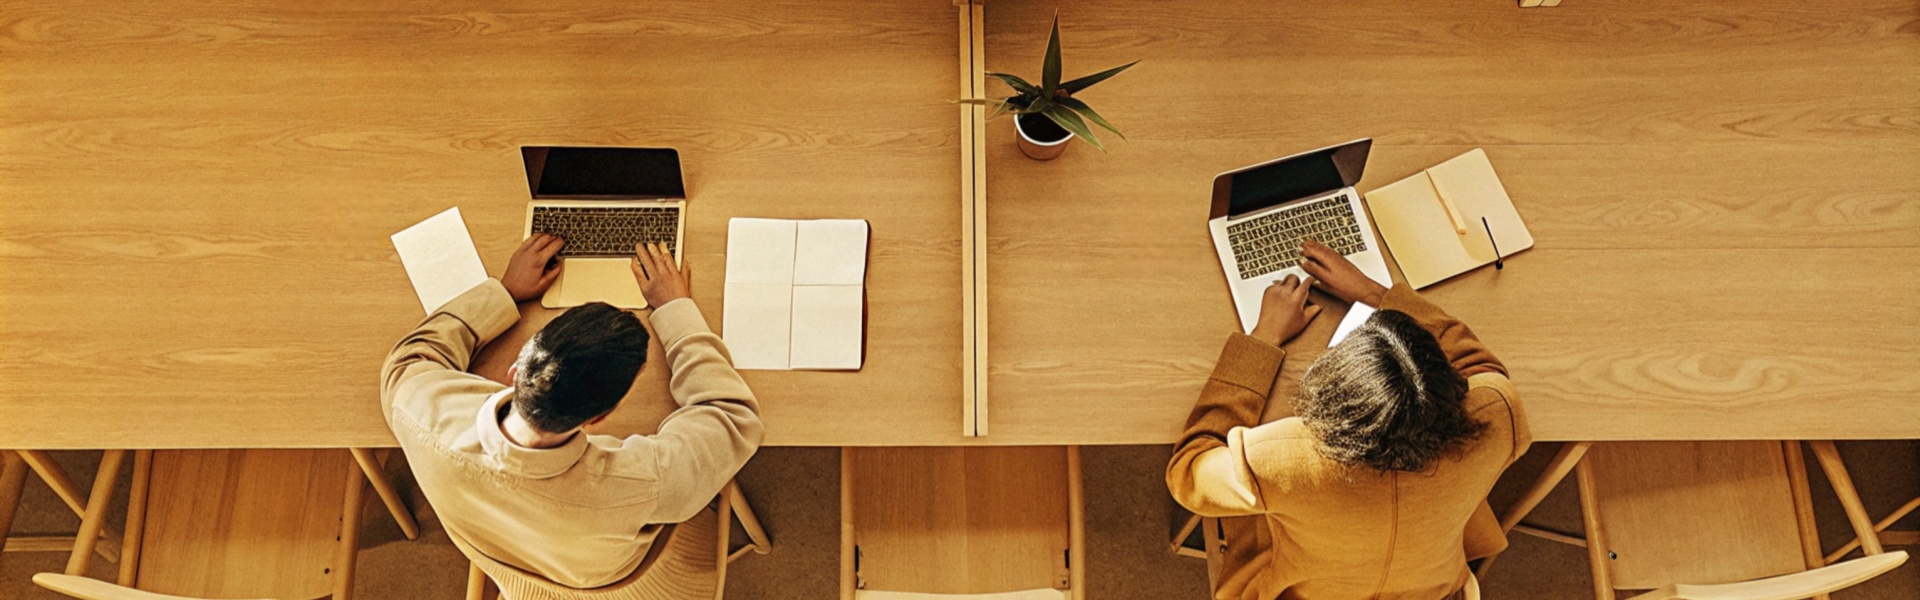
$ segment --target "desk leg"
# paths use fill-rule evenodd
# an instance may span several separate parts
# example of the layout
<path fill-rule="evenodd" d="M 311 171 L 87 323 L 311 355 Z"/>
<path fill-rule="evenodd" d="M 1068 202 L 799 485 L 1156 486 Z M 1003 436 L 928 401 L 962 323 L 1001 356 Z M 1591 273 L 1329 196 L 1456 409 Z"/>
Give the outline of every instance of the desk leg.
<path fill-rule="evenodd" d="M 394 485 L 387 477 L 382 463 L 370 448 L 354 448 L 349 450 L 361 470 L 408 540 L 416 540 L 419 536 L 419 528 L 416 520 L 404 503 Z"/>
<path fill-rule="evenodd" d="M 7 543 L 7 535 L 15 518 L 20 497 L 23 490 L 28 468 L 22 458 L 11 452 L 0 452 L 0 554 L 3 554 Z"/>
<path fill-rule="evenodd" d="M 86 513 L 86 505 L 80 488 L 67 473 L 51 456 L 48 452 L 40 450 L 18 450 L 18 455 L 56 494 L 73 511 L 76 516 L 84 518 Z M 104 559 L 110 562 L 118 561 L 120 545 L 119 535 L 112 526 L 104 526 L 100 531 L 106 543 L 94 545 L 96 552 Z"/>
<path fill-rule="evenodd" d="M 1881 542 L 1835 446 L 1833 441 L 1810 441 L 1808 442 L 1840 501 L 1851 525 L 1859 539 L 1866 555 L 1878 555 L 1884 552 Z"/>
<path fill-rule="evenodd" d="M 1501 518 L 1500 523 L 1503 532 L 1510 532 L 1555 489 L 1583 458 L 1593 443 L 1589 442 L 1570 442 L 1563 445 L 1552 459 L 1539 479 L 1523 493 L 1521 499 Z M 1474 575 L 1484 579 L 1497 555 L 1482 560 Z"/>
<path fill-rule="evenodd" d="M 96 550 L 102 532 L 106 527 L 106 513 L 119 471 L 127 455 L 127 450 L 107 450 L 104 454 L 95 478 L 68 564 L 65 571 L 67 575 L 84 576 L 92 555 Z"/>

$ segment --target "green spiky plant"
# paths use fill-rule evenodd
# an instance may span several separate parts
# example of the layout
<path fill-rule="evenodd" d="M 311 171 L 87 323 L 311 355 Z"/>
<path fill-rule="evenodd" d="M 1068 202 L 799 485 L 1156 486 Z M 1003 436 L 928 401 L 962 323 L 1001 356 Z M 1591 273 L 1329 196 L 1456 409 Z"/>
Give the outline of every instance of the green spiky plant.
<path fill-rule="evenodd" d="M 1087 124 L 1088 120 L 1125 140 L 1124 135 L 1084 102 L 1071 96 L 1134 66 L 1138 61 L 1065 82 L 1060 81 L 1062 68 L 1058 19 L 1057 13 L 1054 18 L 1042 70 L 1042 82 L 1037 86 L 1017 76 L 1005 73 L 989 72 L 985 74 L 1005 83 L 1015 91 L 1014 95 L 1000 99 L 964 99 L 957 102 L 993 107 L 989 119 L 1011 112 L 1019 116 L 1035 114 L 1043 115 L 1063 129 L 1085 140 L 1096 148 L 1105 151 L 1104 146 L 1093 134 Z"/>

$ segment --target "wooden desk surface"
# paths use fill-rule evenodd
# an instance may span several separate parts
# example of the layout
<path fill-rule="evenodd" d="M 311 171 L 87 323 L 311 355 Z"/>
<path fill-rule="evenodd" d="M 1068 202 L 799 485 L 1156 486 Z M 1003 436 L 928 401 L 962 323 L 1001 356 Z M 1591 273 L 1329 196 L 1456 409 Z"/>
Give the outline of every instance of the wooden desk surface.
<path fill-rule="evenodd" d="M 868 361 L 863 373 L 747 373 L 762 401 L 770 444 L 929 444 L 959 440 L 961 372 L 958 128 L 954 116 L 956 27 L 950 3 L 833 1 L 766 3 L 546 1 L 502 9 L 458 9 L 408 0 L 350 11 L 266 0 L 216 7 L 191 2 L 81 2 L 0 4 L 0 357 L 0 448 L 392 445 L 377 405 L 377 370 L 386 351 L 421 315 L 387 235 L 454 204 L 460 206 L 485 261 L 496 276 L 519 240 L 528 196 L 516 147 L 543 144 L 674 146 L 683 152 L 689 191 L 688 263 L 708 322 L 719 326 L 726 222 L 729 217 L 865 217 L 873 223 Z M 656 362 L 610 431 L 648 431 L 666 409 L 663 362 Z"/>
<path fill-rule="evenodd" d="M 1018 156 L 1006 119 L 988 125 L 991 444 L 1173 442 L 1235 319 L 1205 225 L 1211 177 L 1221 171 L 1366 135 L 1376 139 L 1362 193 L 1475 147 L 1485 148 L 1538 242 L 1499 273 L 1486 268 L 1425 292 L 1474 327 L 1509 365 L 1539 439 L 1920 438 L 1920 102 L 1920 43 L 1911 0 L 1861 1 L 1813 8 L 1786 0 L 1620 6 L 1574 2 L 1550 10 L 1515 10 L 1511 3 L 1267 2 L 1244 0 L 1177 4 L 1128 0 L 1057 2 L 992 0 L 987 9 L 988 70 L 1037 75 L 1051 13 L 1059 10 L 1067 78 L 1140 58 L 1144 63 L 1080 96 L 1129 135 L 1104 154 L 1080 144 L 1052 163 Z M 1327 313 L 1305 338 L 1323 343 L 1338 311 Z M 1286 365 L 1295 377 L 1316 353 L 1299 352 Z M 1289 413 L 1277 400 L 1268 418 Z"/>

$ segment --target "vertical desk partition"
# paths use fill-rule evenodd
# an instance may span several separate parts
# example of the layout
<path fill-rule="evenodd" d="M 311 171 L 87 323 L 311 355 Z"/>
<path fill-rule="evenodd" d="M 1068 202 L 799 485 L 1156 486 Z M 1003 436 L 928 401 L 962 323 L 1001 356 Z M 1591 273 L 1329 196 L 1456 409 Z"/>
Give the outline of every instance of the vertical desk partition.
<path fill-rule="evenodd" d="M 965 330 L 963 346 L 963 435 L 971 437 L 988 435 L 987 392 L 987 358 L 986 197 L 984 148 L 986 112 L 982 105 L 960 104 L 961 170 L 963 293 L 963 321 Z M 961 98 L 985 97 L 983 0 L 953 0 L 957 10 Z"/>

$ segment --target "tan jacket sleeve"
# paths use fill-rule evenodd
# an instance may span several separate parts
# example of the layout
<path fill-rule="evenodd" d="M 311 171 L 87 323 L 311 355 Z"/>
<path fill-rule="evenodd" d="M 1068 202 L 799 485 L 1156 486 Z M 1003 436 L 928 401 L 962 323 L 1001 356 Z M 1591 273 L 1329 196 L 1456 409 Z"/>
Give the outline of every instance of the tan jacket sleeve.
<path fill-rule="evenodd" d="M 1454 368 L 1466 378 L 1484 372 L 1494 372 L 1505 376 L 1508 370 L 1475 335 L 1470 328 L 1415 292 L 1407 284 L 1398 284 L 1388 291 L 1378 308 L 1383 310 L 1390 309 L 1408 314 L 1435 337 Z"/>
<path fill-rule="evenodd" d="M 1166 474 L 1167 486 L 1178 503 L 1199 515 L 1213 517 L 1235 516 L 1265 513 L 1266 508 L 1247 458 L 1246 429 L 1258 425 L 1285 355 L 1283 349 L 1241 334 L 1231 335 L 1188 420 L 1183 437 L 1177 445 Z"/>
<path fill-rule="evenodd" d="M 657 308 L 650 317 L 671 367 L 670 393 L 680 407 L 663 421 L 656 435 L 629 437 L 628 445 L 651 446 L 660 480 L 660 496 L 652 522 L 682 522 L 702 510 L 755 453 L 764 436 L 755 396 L 731 364 L 724 342 L 709 329 L 703 316 L 691 299 L 680 299 Z"/>
<path fill-rule="evenodd" d="M 463 376 L 477 350 L 512 326 L 519 318 L 518 310 L 511 297 L 498 280 L 488 279 L 440 307 L 400 340 L 384 361 L 381 373 L 381 396 L 383 412 L 390 414 L 393 403 L 403 390 L 436 377 L 457 374 Z"/>

